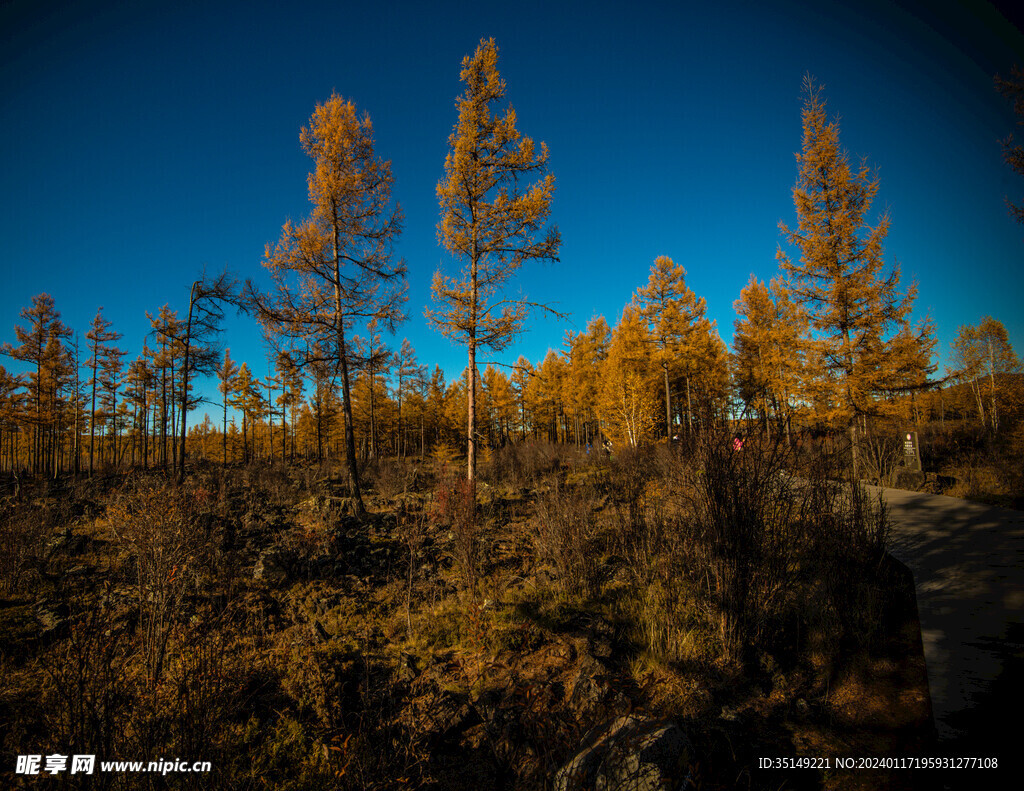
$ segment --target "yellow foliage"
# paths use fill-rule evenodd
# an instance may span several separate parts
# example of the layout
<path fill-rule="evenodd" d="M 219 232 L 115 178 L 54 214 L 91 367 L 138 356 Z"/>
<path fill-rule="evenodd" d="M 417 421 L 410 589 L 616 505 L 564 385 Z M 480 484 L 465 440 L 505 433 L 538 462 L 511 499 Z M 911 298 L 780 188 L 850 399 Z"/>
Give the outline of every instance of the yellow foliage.
<path fill-rule="evenodd" d="M 613 443 L 634 447 L 652 437 L 656 422 L 655 411 L 657 404 L 657 372 L 652 363 L 652 348 L 647 330 L 637 310 L 631 306 L 627 306 L 618 325 L 613 332 L 608 355 L 603 366 L 603 381 L 598 409 L 599 414 Z"/>
<path fill-rule="evenodd" d="M 468 476 L 473 479 L 476 465 L 476 351 L 479 345 L 496 350 L 504 349 L 521 329 L 531 305 L 523 299 L 503 299 L 500 293 L 505 283 L 527 259 L 556 259 L 560 242 L 557 229 L 541 230 L 548 217 L 554 189 L 554 177 L 548 173 L 532 184 L 525 183 L 532 173 L 543 174 L 549 153 L 542 142 L 538 152 L 531 139 L 519 136 L 514 109 L 509 107 L 502 116 L 492 113 L 492 107 L 505 98 L 505 84 L 497 70 L 497 47 L 493 39 L 481 41 L 473 56 L 464 57 L 460 77 L 466 88 L 458 100 L 459 120 L 449 140 L 450 150 L 445 161 L 445 177 L 436 187 L 442 213 L 437 236 L 445 248 L 468 265 L 456 278 L 435 273 L 432 289 L 438 308 L 425 311 L 429 321 L 445 336 L 468 346 Z"/>

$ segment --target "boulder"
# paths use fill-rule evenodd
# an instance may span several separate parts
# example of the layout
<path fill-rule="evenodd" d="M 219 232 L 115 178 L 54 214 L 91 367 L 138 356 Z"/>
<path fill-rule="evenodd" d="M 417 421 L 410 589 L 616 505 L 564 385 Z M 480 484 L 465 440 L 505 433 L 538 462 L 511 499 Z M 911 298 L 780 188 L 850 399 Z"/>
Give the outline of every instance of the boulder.
<path fill-rule="evenodd" d="M 261 553 L 253 569 L 253 579 L 263 581 L 273 585 L 288 580 L 291 563 L 287 554 L 278 550 L 270 549 Z"/>
<path fill-rule="evenodd" d="M 671 722 L 655 720 L 638 715 L 628 715 L 617 719 L 605 728 L 593 731 L 585 738 L 578 753 L 556 773 L 553 784 L 554 791 L 583 791 L 588 788 L 597 791 L 660 791 L 683 786 L 688 769 L 693 760 L 693 749 L 689 740 L 679 727 Z"/>
<path fill-rule="evenodd" d="M 894 488 L 913 491 L 919 490 L 924 486 L 926 479 L 925 473 L 905 467 L 898 467 L 893 473 Z"/>

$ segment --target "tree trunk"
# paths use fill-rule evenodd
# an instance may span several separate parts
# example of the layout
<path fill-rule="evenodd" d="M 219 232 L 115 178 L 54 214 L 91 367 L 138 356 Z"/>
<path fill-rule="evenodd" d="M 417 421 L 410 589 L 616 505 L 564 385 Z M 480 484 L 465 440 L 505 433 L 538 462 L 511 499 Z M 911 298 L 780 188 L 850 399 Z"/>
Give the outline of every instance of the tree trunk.
<path fill-rule="evenodd" d="M 181 426 L 180 441 L 180 459 L 177 479 L 179 484 L 183 481 L 185 469 L 186 447 L 186 431 L 188 404 L 188 390 L 189 362 L 191 339 L 191 325 L 195 300 L 196 287 L 200 284 L 196 281 L 191 285 L 189 307 L 184 343 L 184 359 L 182 373 Z"/>
<path fill-rule="evenodd" d="M 994 354 L 991 336 L 988 339 L 988 347 L 990 362 L 990 376 L 991 398 L 991 420 L 993 433 L 998 432 L 998 416 L 996 398 L 996 389 L 994 377 Z"/>
<path fill-rule="evenodd" d="M 665 392 L 666 412 L 666 436 L 671 440 L 672 435 L 671 422 L 671 402 L 668 369 L 667 361 L 663 366 Z"/>
<path fill-rule="evenodd" d="M 337 341 L 337 354 L 341 370 L 342 380 L 343 409 L 345 429 L 345 447 L 348 472 L 350 496 L 353 500 L 355 512 L 360 515 L 366 512 L 361 497 L 358 474 L 353 425 L 352 408 L 346 350 L 344 338 L 343 315 L 341 303 L 339 249 L 339 229 L 336 222 L 334 229 L 334 275 L 335 297 L 335 314 Z"/>
<path fill-rule="evenodd" d="M 980 392 L 980 387 L 977 376 L 972 381 L 972 391 L 975 396 L 980 420 L 983 428 L 984 428 L 986 424 L 983 404 Z"/>

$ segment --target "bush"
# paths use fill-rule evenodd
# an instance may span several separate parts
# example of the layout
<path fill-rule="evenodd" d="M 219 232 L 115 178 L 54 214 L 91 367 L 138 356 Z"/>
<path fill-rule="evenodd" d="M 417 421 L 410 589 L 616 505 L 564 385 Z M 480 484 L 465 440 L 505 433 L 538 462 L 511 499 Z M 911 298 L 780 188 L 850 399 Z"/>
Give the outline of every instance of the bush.
<path fill-rule="evenodd" d="M 741 451 L 734 449 L 729 432 L 704 433 L 688 458 L 682 458 L 674 486 L 682 501 L 681 513 L 673 516 L 666 533 L 672 536 L 671 554 L 677 576 L 704 599 L 725 655 L 734 661 L 749 658 L 754 649 L 778 642 L 789 631 L 786 627 L 795 620 L 803 633 L 820 624 L 839 639 L 868 633 L 874 612 L 863 612 L 873 568 L 884 551 L 887 527 L 885 511 L 870 502 L 860 485 L 840 481 L 846 456 L 843 448 L 836 449 L 836 457 L 821 453 L 798 460 L 783 436 L 757 433 L 748 436 Z"/>
<path fill-rule="evenodd" d="M 23 588 L 28 589 L 32 580 L 31 572 L 35 571 L 38 575 L 44 573 L 47 562 L 47 544 L 52 533 L 51 518 L 48 510 L 26 505 L 7 504 L 0 512 L 0 592 L 11 594 Z"/>
<path fill-rule="evenodd" d="M 554 487 L 539 497 L 537 504 L 537 515 L 534 541 L 537 555 L 555 565 L 560 584 L 564 592 L 571 595 L 589 596 L 597 581 L 599 550 L 595 540 L 596 532 L 595 517 L 596 495 L 591 486 L 567 486 L 556 482 Z"/>
<path fill-rule="evenodd" d="M 562 467 L 580 463 L 587 456 L 573 447 L 544 442 L 529 441 L 524 443 L 504 445 L 492 452 L 492 456 L 487 472 L 487 479 L 493 484 L 503 484 L 514 487 L 524 487 L 538 484 L 545 476 L 559 471 Z"/>
<path fill-rule="evenodd" d="M 374 489 L 378 494 L 388 499 L 392 499 L 415 488 L 418 477 L 418 469 L 416 465 L 405 459 L 390 457 L 375 460 L 366 466 L 361 474 L 363 482 Z"/>
<path fill-rule="evenodd" d="M 163 481 L 138 480 L 129 482 L 110 506 L 107 513 L 111 529 L 117 540 L 133 557 L 137 565 L 138 603 L 143 634 L 142 641 L 150 683 L 155 685 L 160 681 L 170 629 L 187 589 L 208 573 L 212 566 L 210 551 L 213 544 L 210 520 L 202 517 L 201 510 L 213 499 L 207 490 L 187 486 L 179 487 Z"/>
<path fill-rule="evenodd" d="M 472 599 L 477 593 L 477 584 L 480 576 L 482 548 L 480 539 L 475 496 L 475 483 L 458 474 L 446 471 L 440 475 L 434 491 L 431 518 L 436 526 L 450 531 L 453 544 L 453 560 L 464 589 Z"/>

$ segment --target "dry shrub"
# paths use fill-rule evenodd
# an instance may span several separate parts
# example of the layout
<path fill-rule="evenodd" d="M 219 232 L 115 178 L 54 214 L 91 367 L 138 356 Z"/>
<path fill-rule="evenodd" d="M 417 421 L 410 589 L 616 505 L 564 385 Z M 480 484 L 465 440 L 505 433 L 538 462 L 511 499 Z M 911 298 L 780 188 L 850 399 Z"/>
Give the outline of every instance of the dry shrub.
<path fill-rule="evenodd" d="M 589 596 L 598 581 L 598 569 L 599 549 L 596 544 L 596 529 L 595 520 L 596 494 L 591 486 L 567 486 L 556 481 L 554 487 L 540 496 L 537 506 L 536 530 L 534 540 L 538 556 L 551 562 L 557 571 L 559 583 L 566 594 Z"/>
<path fill-rule="evenodd" d="M 149 479 L 129 482 L 108 508 L 107 517 L 116 539 L 136 560 L 138 600 L 142 641 L 150 683 L 154 685 L 160 680 L 171 627 L 186 591 L 212 568 L 210 549 L 212 545 L 211 522 L 201 513 L 213 497 L 207 490 Z"/>
<path fill-rule="evenodd" d="M 450 532 L 453 544 L 453 560 L 465 591 L 472 597 L 476 596 L 482 561 L 482 547 L 478 525 L 474 483 L 454 472 L 444 471 L 439 477 L 433 493 L 431 519 L 434 525 Z"/>
<path fill-rule="evenodd" d="M 697 443 L 692 456 L 682 460 L 678 479 L 684 508 L 667 529 L 680 585 L 687 583 L 702 598 L 716 628 L 723 653 L 732 660 L 743 661 L 758 647 L 778 646 L 793 631 L 807 635 L 808 631 L 823 630 L 834 636 L 834 649 L 843 638 L 868 638 L 877 612 L 870 593 L 874 573 L 885 546 L 887 523 L 885 510 L 870 501 L 861 486 L 842 480 L 849 448 L 837 447 L 834 455 L 821 452 L 807 456 L 802 464 L 783 437 L 756 433 L 748 436 L 741 450 L 735 450 L 728 432 L 706 432 Z"/>
<path fill-rule="evenodd" d="M 415 488 L 418 476 L 418 469 L 416 465 L 405 459 L 389 457 L 375 460 L 366 466 L 362 474 L 362 480 L 379 494 L 390 499 L 406 493 Z"/>
<path fill-rule="evenodd" d="M 43 714 L 50 739 L 47 746 L 51 751 L 66 754 L 94 754 L 101 758 L 115 756 L 117 748 L 123 747 L 124 723 L 130 719 L 134 700 L 128 682 L 133 654 L 129 637 L 123 628 L 112 626 L 111 610 L 106 607 L 97 607 L 73 620 L 66 639 L 40 655 L 40 664 L 44 673 L 40 693 Z"/>
<path fill-rule="evenodd" d="M 564 466 L 569 466 L 578 458 L 585 458 L 585 453 L 570 446 L 558 445 L 548 442 L 529 441 L 517 444 L 507 444 L 492 452 L 487 478 L 491 483 L 519 487 L 535 485 L 545 477 L 560 470 Z"/>
<path fill-rule="evenodd" d="M 279 506 L 293 504 L 298 496 L 298 485 L 290 479 L 286 465 L 279 462 L 268 464 L 264 462 L 251 462 L 245 469 L 242 477 L 243 485 L 248 492 L 258 493 L 260 500 Z"/>
<path fill-rule="evenodd" d="M 625 561 L 635 586 L 642 589 L 658 574 L 658 563 L 665 559 L 665 490 L 660 480 L 656 480 L 657 471 L 648 448 L 626 450 L 616 455 L 603 473 L 600 484 L 603 492 L 612 503 L 616 519 L 614 549 Z"/>
<path fill-rule="evenodd" d="M 8 594 L 30 588 L 33 580 L 32 572 L 35 571 L 37 575 L 45 570 L 47 559 L 47 544 L 52 532 L 51 519 L 46 509 L 41 509 L 28 505 L 7 504 L 0 513 L 0 592 Z"/>
<path fill-rule="evenodd" d="M 879 486 L 894 486 L 896 470 L 903 462 L 903 444 L 902 435 L 882 429 L 877 429 L 863 437 L 859 445 L 862 477 Z"/>

